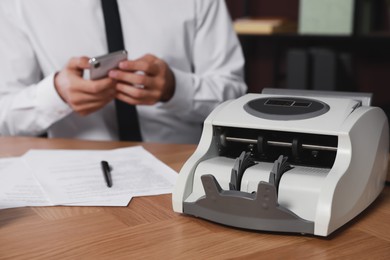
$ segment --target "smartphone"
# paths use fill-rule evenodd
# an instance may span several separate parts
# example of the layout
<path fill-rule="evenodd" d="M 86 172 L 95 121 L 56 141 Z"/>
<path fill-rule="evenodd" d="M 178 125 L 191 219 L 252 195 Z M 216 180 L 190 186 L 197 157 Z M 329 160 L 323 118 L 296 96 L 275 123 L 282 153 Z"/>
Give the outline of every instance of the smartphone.
<path fill-rule="evenodd" d="M 109 71 L 118 67 L 119 63 L 124 60 L 127 60 L 127 51 L 125 50 L 121 50 L 104 55 L 96 57 L 90 58 L 89 61 L 90 66 L 89 69 L 84 70 L 83 76 L 85 80 L 86 79 L 94 80 L 103 78 L 107 76 Z"/>

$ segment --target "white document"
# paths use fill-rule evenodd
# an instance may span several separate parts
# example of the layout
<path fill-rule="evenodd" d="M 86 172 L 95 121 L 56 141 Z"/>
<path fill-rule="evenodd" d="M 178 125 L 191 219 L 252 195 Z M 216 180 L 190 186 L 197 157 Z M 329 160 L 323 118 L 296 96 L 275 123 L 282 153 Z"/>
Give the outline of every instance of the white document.
<path fill-rule="evenodd" d="M 7 173 L 14 183 L 18 179 L 33 183 L 42 193 L 47 205 L 107 206 L 126 206 L 133 196 L 159 195 L 172 192 L 177 178 L 177 173 L 156 158 L 142 147 L 133 147 L 110 150 L 31 150 L 18 159 L 20 163 L 12 164 L 17 170 L 17 176 L 12 177 L 9 173 L 9 165 L 6 172 L 0 168 L 0 175 Z M 113 184 L 111 188 L 107 187 L 101 166 L 103 160 L 107 161 L 112 168 L 111 175 Z M 0 188 L 0 207 L 4 193 Z M 10 202 L 4 207 L 11 207 Z M 19 193 L 16 188 L 14 194 Z M 34 206 L 27 204 L 23 206 Z"/>
<path fill-rule="evenodd" d="M 29 168 L 18 158 L 5 158 L 0 160 L 0 208 L 8 208 L 28 206 L 46 206 L 52 204 L 37 181 L 35 180 L 34 176 L 30 174 Z"/>

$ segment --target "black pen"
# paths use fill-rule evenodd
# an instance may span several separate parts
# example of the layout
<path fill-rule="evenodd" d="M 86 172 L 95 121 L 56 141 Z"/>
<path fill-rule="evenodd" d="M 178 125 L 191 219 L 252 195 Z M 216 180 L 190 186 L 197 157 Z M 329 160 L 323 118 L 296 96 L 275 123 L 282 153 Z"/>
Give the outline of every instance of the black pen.
<path fill-rule="evenodd" d="M 101 161 L 101 165 L 104 177 L 108 187 L 112 187 L 112 185 L 111 170 L 109 164 L 107 161 Z"/>

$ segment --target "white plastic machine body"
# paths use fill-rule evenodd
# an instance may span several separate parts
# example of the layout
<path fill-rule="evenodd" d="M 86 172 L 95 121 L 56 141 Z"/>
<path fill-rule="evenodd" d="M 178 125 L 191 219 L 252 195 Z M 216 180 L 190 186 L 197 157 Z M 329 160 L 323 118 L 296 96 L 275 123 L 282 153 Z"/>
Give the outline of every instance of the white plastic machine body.
<path fill-rule="evenodd" d="M 389 128 L 386 116 L 380 108 L 363 105 L 361 101 L 348 98 L 286 96 L 271 94 L 248 94 L 240 98 L 223 103 L 214 110 L 204 122 L 204 128 L 200 142 L 196 150 L 181 169 L 173 195 L 173 211 L 196 216 L 227 225 L 248 229 L 271 231 L 294 232 L 326 236 L 342 226 L 361 212 L 374 201 L 383 189 L 386 177 L 388 161 Z"/>

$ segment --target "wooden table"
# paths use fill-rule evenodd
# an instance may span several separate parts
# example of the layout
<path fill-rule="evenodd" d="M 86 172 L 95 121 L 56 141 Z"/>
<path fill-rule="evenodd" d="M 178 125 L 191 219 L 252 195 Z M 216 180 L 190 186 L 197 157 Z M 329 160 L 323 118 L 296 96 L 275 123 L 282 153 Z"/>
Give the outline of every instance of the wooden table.
<path fill-rule="evenodd" d="M 386 186 L 380 197 L 365 211 L 355 219 L 327 238 L 294 234 L 287 234 L 247 231 L 224 226 L 193 217 L 174 213 L 171 204 L 171 195 L 165 195 L 133 198 L 128 207 L 32 207 L 0 210 L 0 259 L 185 259 L 219 259 L 232 258 L 255 259 L 330 259 L 338 258 L 349 259 L 390 259 L 390 187 Z M 30 149 L 109 149 L 133 145 L 137 143 L 113 142 L 95 142 L 58 139 L 18 138 L 0 137 L 0 157 L 18 156 Z M 195 149 L 194 145 L 142 144 L 145 148 L 174 169 L 178 171 Z"/>

